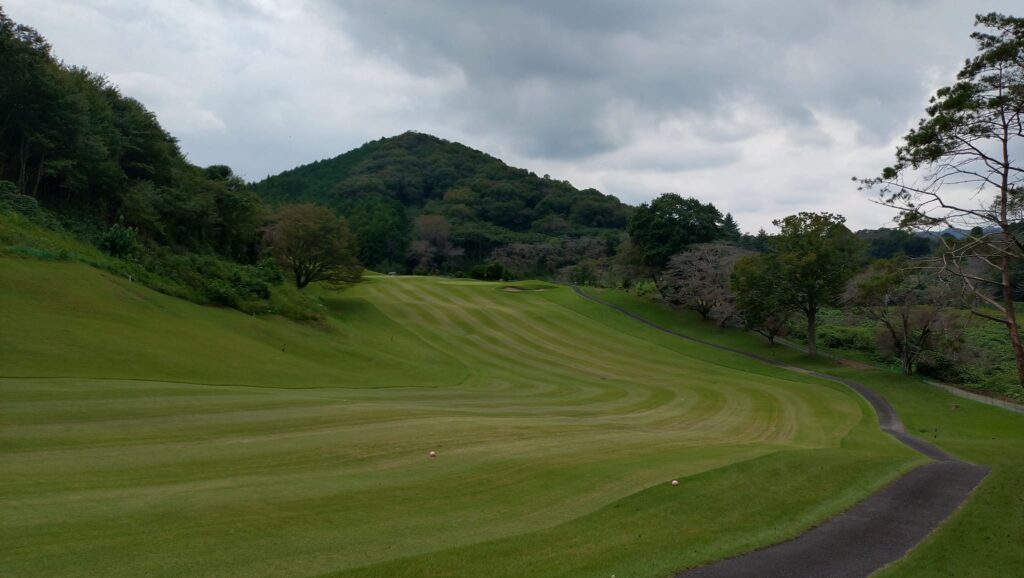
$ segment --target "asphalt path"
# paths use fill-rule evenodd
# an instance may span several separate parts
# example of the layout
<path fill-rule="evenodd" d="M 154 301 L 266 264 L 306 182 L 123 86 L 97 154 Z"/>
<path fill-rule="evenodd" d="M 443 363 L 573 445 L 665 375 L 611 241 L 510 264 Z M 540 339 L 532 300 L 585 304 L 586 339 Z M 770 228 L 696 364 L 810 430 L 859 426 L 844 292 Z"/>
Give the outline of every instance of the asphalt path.
<path fill-rule="evenodd" d="M 682 578 L 787 578 L 792 577 L 851 578 L 864 577 L 904 556 L 938 527 L 964 503 L 988 473 L 988 468 L 960 460 L 934 445 L 908 434 L 894 409 L 881 395 L 859 382 L 801 368 L 737 349 L 709 342 L 672 330 L 592 295 L 574 285 L 575 292 L 586 299 L 611 308 L 643 324 L 687 340 L 752 358 L 771 365 L 841 383 L 853 389 L 869 403 L 877 414 L 881 429 L 909 447 L 934 460 L 908 472 L 845 512 L 826 521 L 793 539 L 742 555 L 684 571 L 676 576 Z"/>

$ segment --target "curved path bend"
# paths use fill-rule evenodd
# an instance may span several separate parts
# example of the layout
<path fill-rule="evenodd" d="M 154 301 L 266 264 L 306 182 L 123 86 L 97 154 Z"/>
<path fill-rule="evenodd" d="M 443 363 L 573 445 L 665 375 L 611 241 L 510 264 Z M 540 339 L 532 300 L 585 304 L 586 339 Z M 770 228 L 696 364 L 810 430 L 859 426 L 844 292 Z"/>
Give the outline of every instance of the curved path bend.
<path fill-rule="evenodd" d="M 948 518 L 970 495 L 988 473 L 988 468 L 956 459 L 938 447 L 909 435 L 892 406 L 879 394 L 858 382 L 785 364 L 769 358 L 699 339 L 665 327 L 592 295 L 574 285 L 575 292 L 586 299 L 613 309 L 641 323 L 689 341 L 752 358 L 771 365 L 841 383 L 853 389 L 870 404 L 878 416 L 881 429 L 901 442 L 935 461 L 911 470 L 848 510 L 793 539 L 742 555 L 685 571 L 676 576 L 680 578 L 760 578 L 787 577 L 857 578 L 867 576 L 882 567 L 903 557 Z"/>

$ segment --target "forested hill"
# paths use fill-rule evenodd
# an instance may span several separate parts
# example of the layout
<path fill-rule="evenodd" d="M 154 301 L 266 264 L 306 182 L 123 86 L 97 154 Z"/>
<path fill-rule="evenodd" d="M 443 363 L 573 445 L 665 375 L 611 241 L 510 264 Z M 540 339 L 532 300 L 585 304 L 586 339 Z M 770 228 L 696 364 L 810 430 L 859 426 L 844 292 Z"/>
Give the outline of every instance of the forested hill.
<path fill-rule="evenodd" d="M 598 238 L 614 244 L 622 234 L 632 209 L 614 197 L 592 189 L 578 190 L 567 182 L 538 176 L 528 170 L 511 167 L 498 159 L 463 145 L 413 131 L 374 141 L 342 155 L 292 169 L 252 185 L 256 191 L 272 204 L 314 201 L 331 207 L 347 217 L 359 241 L 361 261 L 373 268 L 408 263 L 410 247 L 420 241 L 431 243 L 431 251 L 457 254 L 464 263 L 481 263 L 496 248 L 514 243 L 543 244 L 561 238 Z M 425 267 L 441 265 L 432 254 Z"/>

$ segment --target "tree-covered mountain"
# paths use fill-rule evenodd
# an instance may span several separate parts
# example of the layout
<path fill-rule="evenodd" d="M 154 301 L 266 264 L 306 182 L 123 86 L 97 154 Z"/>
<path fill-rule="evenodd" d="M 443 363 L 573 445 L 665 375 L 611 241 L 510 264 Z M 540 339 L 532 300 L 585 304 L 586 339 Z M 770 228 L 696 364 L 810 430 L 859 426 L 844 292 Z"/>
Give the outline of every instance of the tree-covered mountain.
<path fill-rule="evenodd" d="M 316 306 L 282 283 L 282 272 L 269 256 L 263 233 L 273 216 L 257 194 L 227 166 L 198 167 L 188 161 L 175 140 L 140 102 L 124 94 L 104 77 L 85 68 L 66 64 L 54 55 L 50 44 L 33 28 L 13 22 L 0 7 L 0 254 L 16 254 L 86 262 L 178 297 L 256 312 L 276 312 L 304 318 L 319 316 Z"/>
<path fill-rule="evenodd" d="M 395 137 L 378 139 L 332 159 L 323 160 L 292 169 L 252 185 L 270 203 L 279 204 L 310 201 L 327 205 L 347 217 L 359 243 L 361 260 L 369 267 L 446 271 L 484 262 L 496 248 L 513 244 L 545 244 L 564 237 L 595 237 L 613 246 L 621 239 L 632 209 L 613 196 L 591 189 L 578 190 L 567 182 L 539 176 L 527 170 L 511 167 L 498 159 L 464 145 L 425 134 L 408 132 Z"/>
<path fill-rule="evenodd" d="M 203 169 L 188 162 L 175 141 L 140 102 L 123 94 L 102 76 L 81 67 L 66 65 L 54 56 L 47 41 L 34 29 L 11 21 L 0 8 L 0 113 L 0 179 L 12 183 L 17 194 L 29 196 L 64 217 L 65 222 L 86 235 L 100 236 L 112 222 L 135 228 L 141 238 L 175 250 L 217 254 L 235 260 L 253 261 L 256 253 L 263 209 L 258 197 L 224 165 Z"/>

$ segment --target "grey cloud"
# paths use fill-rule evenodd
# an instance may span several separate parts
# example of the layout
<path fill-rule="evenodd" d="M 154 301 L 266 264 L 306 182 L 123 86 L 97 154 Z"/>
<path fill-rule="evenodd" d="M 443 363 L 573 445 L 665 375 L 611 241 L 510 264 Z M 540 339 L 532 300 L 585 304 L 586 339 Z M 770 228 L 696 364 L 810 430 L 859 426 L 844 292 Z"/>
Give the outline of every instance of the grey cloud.
<path fill-rule="evenodd" d="M 877 226 L 889 221 L 851 187 L 848 176 L 872 174 L 891 160 L 895 140 L 922 114 L 929 92 L 950 81 L 962 61 L 974 51 L 969 36 L 977 7 L 960 0 L 916 0 L 614 1 L 352 0 L 192 0 L 140 3 L 123 0 L 5 0 L 4 7 L 13 18 L 39 28 L 65 60 L 106 74 L 156 112 L 197 164 L 227 163 L 252 180 L 313 160 L 333 156 L 373 139 L 413 129 L 460 141 L 530 169 L 641 202 L 668 190 L 700 196 L 736 214 L 745 228 L 755 230 L 794 208 L 843 209 L 857 226 Z M 996 0 L 983 9 L 1013 12 L 1019 2 Z"/>
<path fill-rule="evenodd" d="M 622 144 L 606 140 L 599 129 L 601 109 L 609 99 L 627 99 L 646 109 L 665 114 L 687 111 L 709 112 L 734 105 L 737 96 L 758 100 L 772 113 L 797 124 L 813 124 L 813 108 L 829 110 L 857 121 L 864 139 L 879 145 L 904 129 L 906 115 L 919 107 L 924 94 L 915 76 L 936 45 L 952 41 L 934 30 L 938 24 L 944 32 L 960 29 L 952 43 L 967 47 L 971 11 L 955 2 L 723 2 L 652 3 L 536 2 L 504 3 L 457 1 L 423 3 L 410 0 L 386 3 L 357 1 L 331 4 L 344 28 L 366 51 L 387 56 L 414 72 L 455 66 L 467 75 L 467 88 L 456 99 L 463 114 L 462 127 L 471 132 L 494 131 L 515 136 L 525 155 L 575 158 L 606 152 Z M 542 82 L 549 87 L 549 96 L 525 105 L 516 99 L 525 83 Z M 921 26 L 906 26 L 915 19 Z"/>

